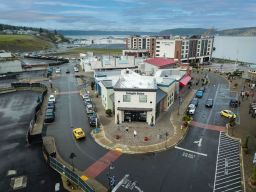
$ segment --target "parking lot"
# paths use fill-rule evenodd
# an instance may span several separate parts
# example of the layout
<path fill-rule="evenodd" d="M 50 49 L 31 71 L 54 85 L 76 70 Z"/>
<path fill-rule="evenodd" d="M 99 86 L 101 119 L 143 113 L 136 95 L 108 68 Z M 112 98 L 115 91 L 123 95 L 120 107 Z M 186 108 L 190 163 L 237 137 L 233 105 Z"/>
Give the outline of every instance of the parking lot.
<path fill-rule="evenodd" d="M 26 141 L 26 135 L 30 120 L 33 118 L 33 112 L 37 98 L 40 94 L 39 92 L 23 91 L 4 94 L 0 94 L 0 129 L 1 133 L 0 138 L 0 153 L 1 157 L 0 162 L 0 191 L 11 191 L 13 190 L 12 186 L 16 185 L 16 187 L 21 189 L 19 191 L 30 192 L 39 191 L 37 192 L 54 191 L 56 182 L 57 183 L 61 181 L 57 173 L 50 168 L 46 163 L 43 157 L 41 144 L 33 145 L 29 146 Z"/>
<path fill-rule="evenodd" d="M 214 192 L 224 192 L 228 191 L 237 192 L 243 192 L 241 178 L 240 153 L 240 144 L 238 140 L 235 140 L 225 135 L 225 133 L 221 132 L 220 135 L 219 141 L 219 145 L 217 159 L 215 177 L 214 188 Z"/>

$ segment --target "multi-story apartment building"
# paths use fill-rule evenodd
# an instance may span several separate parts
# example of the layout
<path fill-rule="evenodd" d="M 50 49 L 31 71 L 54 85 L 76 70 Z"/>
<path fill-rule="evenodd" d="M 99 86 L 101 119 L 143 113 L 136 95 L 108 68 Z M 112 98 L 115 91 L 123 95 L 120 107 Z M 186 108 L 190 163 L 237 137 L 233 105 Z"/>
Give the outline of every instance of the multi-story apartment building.
<path fill-rule="evenodd" d="M 183 62 L 188 62 L 201 63 L 205 61 L 209 61 L 210 60 L 212 56 L 213 46 L 213 37 L 201 37 L 193 36 L 189 38 L 181 38 L 180 40 L 176 40 L 181 42 L 181 46 L 180 53 L 181 51 L 180 57 L 180 61 Z"/>
<path fill-rule="evenodd" d="M 127 49 L 138 50 L 148 50 L 151 57 L 154 57 L 155 51 L 155 43 L 156 37 L 146 36 L 132 36 L 129 38 L 127 38 L 126 43 L 126 47 Z"/>
<path fill-rule="evenodd" d="M 213 46 L 213 37 L 205 36 L 200 36 L 182 37 L 178 36 L 172 37 L 152 37 L 142 36 L 144 37 L 137 36 L 133 36 L 129 38 L 128 37 L 126 45 L 127 49 L 137 49 L 135 50 L 145 49 L 149 51 L 150 57 L 159 57 L 174 58 L 179 60 L 180 62 L 199 63 L 210 60 L 212 56 Z"/>

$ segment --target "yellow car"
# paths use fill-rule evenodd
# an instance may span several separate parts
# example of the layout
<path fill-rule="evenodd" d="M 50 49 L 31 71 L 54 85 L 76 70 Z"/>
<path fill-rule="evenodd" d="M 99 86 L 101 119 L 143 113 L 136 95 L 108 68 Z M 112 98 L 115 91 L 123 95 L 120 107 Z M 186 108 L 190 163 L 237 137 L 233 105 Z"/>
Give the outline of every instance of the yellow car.
<path fill-rule="evenodd" d="M 78 140 L 79 139 L 85 138 L 85 132 L 81 129 L 83 128 L 75 128 L 74 130 L 73 128 L 73 133 L 74 137 Z"/>
<path fill-rule="evenodd" d="M 231 117 L 236 118 L 236 113 L 235 115 L 232 111 L 228 110 L 222 110 L 220 113 L 221 116 L 228 118 L 233 118 Z"/>

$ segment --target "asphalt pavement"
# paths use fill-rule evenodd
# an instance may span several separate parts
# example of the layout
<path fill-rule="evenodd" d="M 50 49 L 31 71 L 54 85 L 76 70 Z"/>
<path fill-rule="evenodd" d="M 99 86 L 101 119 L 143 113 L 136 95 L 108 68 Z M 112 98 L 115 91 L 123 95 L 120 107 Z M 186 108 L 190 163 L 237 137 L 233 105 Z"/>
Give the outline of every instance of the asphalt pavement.
<path fill-rule="evenodd" d="M 140 155 L 131 155 L 123 154 L 117 157 L 113 163 L 113 170 L 106 166 L 94 177 L 105 186 L 109 185 L 108 175 L 115 176 L 115 184 L 118 184 L 116 191 L 125 191 L 168 192 L 173 191 L 186 192 L 190 191 L 207 192 L 213 191 L 217 157 L 218 153 L 219 137 L 220 132 L 194 126 L 191 127 L 186 138 L 175 148 L 163 152 Z M 85 111 L 82 100 L 79 94 L 78 85 L 73 73 L 73 64 L 67 64 L 62 67 L 62 76 L 53 81 L 54 85 L 59 91 L 57 98 L 57 102 L 56 121 L 48 126 L 47 131 L 47 135 L 54 136 L 58 150 L 63 159 L 70 163 L 69 155 L 72 152 L 76 154 L 74 161 L 75 166 L 82 171 L 86 170 L 97 163 L 105 155 L 109 153 L 94 142 L 90 135 L 91 128 L 89 127 Z M 205 124 L 213 124 L 221 126 L 225 126 L 227 119 L 220 118 L 219 111 L 229 106 L 227 102 L 233 95 L 227 92 L 228 85 L 225 79 L 214 75 L 209 74 L 210 84 L 207 88 L 204 96 L 199 102 L 199 106 L 194 116 L 194 120 Z M 81 127 L 85 131 L 87 136 L 85 140 L 80 141 L 76 141 L 72 134 L 72 129 L 76 127 Z M 204 106 L 206 100 L 210 97 L 214 99 L 214 107 L 210 110 Z M 68 67 L 71 71 L 70 75 L 64 74 Z"/>
<path fill-rule="evenodd" d="M 17 92 L 0 94 L 0 129 L 1 133 L 0 138 L 0 178 L 1 176 L 0 185 L 0 191 L 2 192 L 13 191 L 12 186 L 15 184 L 14 179 L 20 178 L 16 181 L 16 187 L 20 187 L 19 192 L 31 192 L 38 191 L 36 192 L 54 191 L 56 182 L 60 184 L 60 190 L 64 192 L 59 175 L 49 167 L 43 157 L 41 144 L 31 145 L 29 146 L 26 141 L 26 135 L 30 122 L 33 117 L 33 113 L 37 98 L 41 93 L 29 91 L 19 91 Z M 21 181 L 22 186 L 17 182 Z"/>

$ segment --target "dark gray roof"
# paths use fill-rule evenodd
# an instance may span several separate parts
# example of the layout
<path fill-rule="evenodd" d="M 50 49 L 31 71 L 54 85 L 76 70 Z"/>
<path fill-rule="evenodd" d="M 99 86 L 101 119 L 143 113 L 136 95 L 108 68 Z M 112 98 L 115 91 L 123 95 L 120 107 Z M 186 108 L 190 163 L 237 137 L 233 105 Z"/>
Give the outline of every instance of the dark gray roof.
<path fill-rule="evenodd" d="M 157 89 L 156 96 L 156 103 L 158 103 L 162 100 L 164 99 L 164 98 L 167 94 L 160 89 Z"/>
<path fill-rule="evenodd" d="M 112 84 L 112 80 L 103 80 L 102 83 L 106 88 L 113 88 Z"/>

